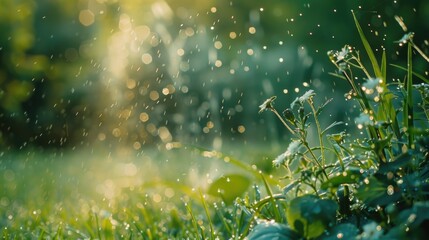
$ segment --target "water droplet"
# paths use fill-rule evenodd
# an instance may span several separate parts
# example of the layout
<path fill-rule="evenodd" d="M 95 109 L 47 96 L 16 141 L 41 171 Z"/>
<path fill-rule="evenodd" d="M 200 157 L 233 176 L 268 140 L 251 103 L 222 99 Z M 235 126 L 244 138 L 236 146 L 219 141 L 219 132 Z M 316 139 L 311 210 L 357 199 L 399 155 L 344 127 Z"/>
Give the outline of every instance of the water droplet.
<path fill-rule="evenodd" d="M 391 185 L 390 184 L 387 188 L 387 194 L 391 196 L 392 195 L 394 194 L 394 187 Z"/>

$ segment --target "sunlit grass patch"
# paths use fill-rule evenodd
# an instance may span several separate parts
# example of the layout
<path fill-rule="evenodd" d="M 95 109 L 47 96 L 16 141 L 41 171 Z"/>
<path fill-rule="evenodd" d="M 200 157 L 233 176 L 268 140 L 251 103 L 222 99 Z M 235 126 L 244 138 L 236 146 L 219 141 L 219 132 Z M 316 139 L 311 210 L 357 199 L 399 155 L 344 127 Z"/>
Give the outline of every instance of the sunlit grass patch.
<path fill-rule="evenodd" d="M 0 187 L 0 205 L 6 210 L 1 213 L 2 236 L 9 238 L 28 238 L 44 236 L 54 238 L 134 238 L 132 237 L 155 239 L 171 237 L 200 237 L 211 232 L 207 227 L 207 216 L 212 217 L 218 223 L 225 214 L 234 214 L 220 206 L 225 203 L 212 204 L 223 198 L 230 204 L 248 188 L 250 183 L 256 181 L 259 170 L 243 162 L 237 167 L 238 161 L 221 153 L 209 150 L 185 147 L 166 151 L 148 148 L 138 152 L 129 149 L 113 152 L 86 150 L 73 152 L 47 152 L 43 154 L 31 152 L 5 153 L 0 158 L 0 176 L 3 183 Z M 229 193 L 229 181 L 241 190 Z M 204 211 L 201 199 L 205 199 L 207 213 L 202 215 Z M 240 178 L 245 181 L 243 187 L 234 181 Z M 231 219 L 227 221 L 223 219 L 223 228 L 229 226 Z M 217 190 L 225 184 L 227 188 L 223 190 Z M 235 229 L 230 229 L 231 232 L 240 232 Z"/>

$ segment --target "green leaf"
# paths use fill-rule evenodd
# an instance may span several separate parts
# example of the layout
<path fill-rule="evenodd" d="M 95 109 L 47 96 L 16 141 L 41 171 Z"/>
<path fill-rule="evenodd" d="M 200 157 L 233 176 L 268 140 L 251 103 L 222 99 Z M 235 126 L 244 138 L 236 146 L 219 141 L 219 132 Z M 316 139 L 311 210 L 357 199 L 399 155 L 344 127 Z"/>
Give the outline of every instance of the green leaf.
<path fill-rule="evenodd" d="M 374 53 L 368 41 L 365 36 L 363 31 L 353 11 L 352 13 L 356 27 L 359 33 L 362 43 L 371 62 L 375 76 L 380 78 L 382 77 L 382 73 Z"/>
<path fill-rule="evenodd" d="M 340 125 L 344 124 L 344 123 L 340 121 L 341 122 L 336 122 L 336 121 L 334 122 L 324 129 L 321 134 L 323 135 L 325 132 L 334 127 Z"/>
<path fill-rule="evenodd" d="M 301 239 L 301 238 L 298 233 L 297 233 L 291 229 L 286 225 L 278 223 L 271 221 L 263 221 L 259 223 L 258 223 L 248 236 L 247 239 L 252 240 L 262 240 L 281 239 L 288 240 Z"/>
<path fill-rule="evenodd" d="M 362 173 L 361 173 L 359 168 L 349 168 L 347 170 L 337 174 L 337 175 L 324 182 L 321 186 L 322 189 L 332 188 L 336 188 L 343 184 L 350 184 L 357 183 L 361 180 L 362 176 Z"/>
<path fill-rule="evenodd" d="M 385 174 L 389 172 L 395 172 L 407 165 L 412 163 L 412 155 L 409 155 L 411 154 L 407 152 L 402 154 L 397 157 L 392 161 L 381 165 L 378 172 L 381 173 Z"/>
<path fill-rule="evenodd" d="M 329 231 L 329 235 L 325 237 L 322 238 L 325 240 L 329 240 L 348 239 L 357 239 L 357 236 L 359 232 L 358 228 L 354 225 L 350 223 L 345 223 L 336 226 L 332 229 Z"/>
<path fill-rule="evenodd" d="M 336 213 L 338 209 L 338 205 L 335 201 L 327 199 L 321 199 L 314 195 L 304 195 L 304 196 L 293 199 L 290 203 L 287 213 L 287 220 L 290 226 L 296 231 L 302 235 L 306 238 L 314 238 L 320 236 L 330 224 L 334 223 L 336 219 Z"/>
<path fill-rule="evenodd" d="M 385 206 L 389 204 L 394 203 L 401 198 L 401 194 L 398 188 L 392 185 L 385 184 L 376 178 L 377 177 L 371 176 L 373 177 L 366 178 L 363 182 L 361 186 L 359 186 L 355 194 L 355 196 L 369 206 L 373 207 L 380 206 Z M 394 192 L 389 192 L 389 187 L 391 188 Z"/>
<path fill-rule="evenodd" d="M 386 82 L 387 76 L 387 67 L 386 52 L 384 49 L 383 51 L 381 65 L 381 72 L 382 76 L 381 77 L 383 81 L 382 80 L 381 87 L 385 89 L 386 89 L 387 81 Z"/>
<path fill-rule="evenodd" d="M 407 80 L 406 87 L 407 93 L 403 108 L 404 110 L 404 127 L 408 129 L 408 130 L 413 128 L 414 127 L 413 120 L 414 122 L 413 103 L 413 95 L 412 93 L 413 89 L 412 85 L 413 85 L 412 75 L 413 77 L 412 54 L 412 45 L 409 41 L 408 45 L 407 64 Z M 408 147 L 411 148 L 415 148 L 413 147 L 414 141 L 414 135 L 412 131 L 408 131 Z"/>
<path fill-rule="evenodd" d="M 427 228 L 425 229 L 423 222 L 427 222 L 429 219 L 429 202 L 415 202 L 412 208 L 401 211 L 397 217 L 392 219 L 395 226 L 385 235 L 385 239 L 425 239 L 427 235 Z"/>
<path fill-rule="evenodd" d="M 334 99 L 332 98 L 329 99 L 324 102 L 326 103 L 324 103 L 318 108 L 316 112 L 316 116 L 319 116 L 322 111 L 327 105 L 328 104 Z"/>
<path fill-rule="evenodd" d="M 412 70 L 412 74 L 421 80 L 428 84 L 429 84 L 429 79 L 420 74 L 413 71 Z M 392 66 L 405 71 L 408 71 L 408 69 L 402 66 L 394 64 L 389 64 Z"/>
<path fill-rule="evenodd" d="M 297 186 L 298 186 L 302 183 L 300 181 L 296 180 L 290 183 L 285 187 L 283 189 L 283 194 L 286 195 L 286 194 Z"/>
<path fill-rule="evenodd" d="M 213 196 L 220 197 L 228 204 L 231 204 L 237 197 L 241 197 L 248 189 L 251 183 L 248 177 L 238 174 L 231 174 L 222 176 L 216 180 L 209 186 L 208 193 Z"/>

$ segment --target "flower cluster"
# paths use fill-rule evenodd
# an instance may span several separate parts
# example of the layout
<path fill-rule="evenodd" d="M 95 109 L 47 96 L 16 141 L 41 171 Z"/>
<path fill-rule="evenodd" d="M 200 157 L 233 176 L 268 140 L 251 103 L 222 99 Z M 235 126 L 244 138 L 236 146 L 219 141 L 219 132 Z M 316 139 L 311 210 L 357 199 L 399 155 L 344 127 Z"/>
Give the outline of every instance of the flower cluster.
<path fill-rule="evenodd" d="M 352 46 L 346 45 L 340 50 L 342 51 L 337 51 L 331 50 L 327 53 L 329 58 L 333 63 L 337 64 L 348 59 L 350 57 L 353 50 Z"/>

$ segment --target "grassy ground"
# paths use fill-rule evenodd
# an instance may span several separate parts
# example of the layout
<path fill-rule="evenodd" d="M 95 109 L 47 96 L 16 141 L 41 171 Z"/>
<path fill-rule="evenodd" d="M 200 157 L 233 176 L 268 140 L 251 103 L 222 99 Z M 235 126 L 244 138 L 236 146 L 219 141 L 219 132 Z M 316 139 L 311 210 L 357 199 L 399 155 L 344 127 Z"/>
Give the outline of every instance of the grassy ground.
<path fill-rule="evenodd" d="M 203 237 L 208 227 L 208 217 L 216 217 L 214 198 L 206 194 L 208 185 L 223 174 L 233 173 L 241 173 L 254 180 L 251 172 L 231 164 L 228 158 L 208 157 L 210 154 L 195 150 L 181 148 L 168 151 L 149 149 L 138 152 L 122 149 L 114 153 L 103 151 L 82 150 L 64 153 L 56 152 L 23 151 L 12 154 L 3 154 L 0 158 L 0 207 L 5 210 L 0 211 L 0 236 L 7 239 L 37 239 L 41 238 L 56 239 L 97 239 L 127 238 L 131 239 L 188 238 L 192 239 Z M 252 155 L 257 156 L 256 150 L 249 150 Z M 204 205 L 209 210 L 208 216 L 204 209 Z M 230 235 L 236 230 L 230 230 Z M 271 162 L 267 161 L 270 167 Z"/>

